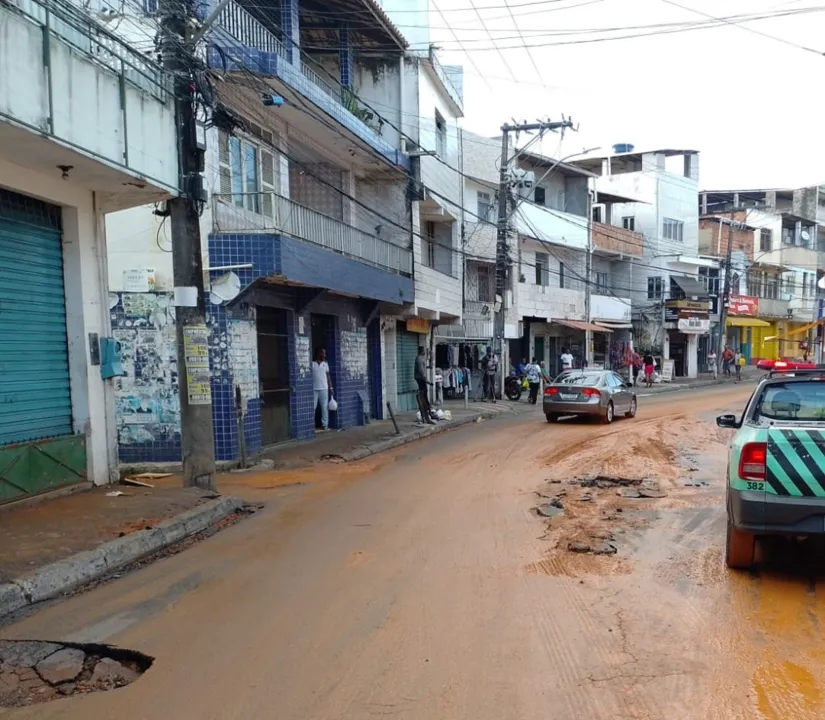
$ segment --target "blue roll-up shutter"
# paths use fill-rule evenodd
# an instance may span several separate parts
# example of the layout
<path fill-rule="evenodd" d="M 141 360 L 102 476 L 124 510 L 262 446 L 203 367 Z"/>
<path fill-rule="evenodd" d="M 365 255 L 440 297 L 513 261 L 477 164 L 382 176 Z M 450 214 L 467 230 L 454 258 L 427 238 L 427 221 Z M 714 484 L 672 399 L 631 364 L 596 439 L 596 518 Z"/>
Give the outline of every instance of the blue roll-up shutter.
<path fill-rule="evenodd" d="M 0 445 L 72 434 L 72 422 L 61 230 L 59 224 L 59 209 L 19 196 L 11 209 L 6 201 L 12 193 L 4 193 L 0 200 Z"/>

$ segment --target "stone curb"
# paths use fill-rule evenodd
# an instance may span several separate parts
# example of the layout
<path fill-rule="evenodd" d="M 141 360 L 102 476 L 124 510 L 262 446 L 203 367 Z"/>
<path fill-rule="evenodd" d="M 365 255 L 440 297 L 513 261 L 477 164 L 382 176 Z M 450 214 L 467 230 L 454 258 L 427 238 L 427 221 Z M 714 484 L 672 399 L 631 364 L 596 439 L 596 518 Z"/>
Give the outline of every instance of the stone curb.
<path fill-rule="evenodd" d="M 135 532 L 104 544 L 93 550 L 80 552 L 63 560 L 43 566 L 32 574 L 0 585 L 0 619 L 27 606 L 51 599 L 137 561 L 144 557 L 176 543 L 207 528 L 242 508 L 245 501 L 232 497 L 222 497 L 185 512 L 161 523 L 152 529 Z"/>
<path fill-rule="evenodd" d="M 388 451 L 430 436 L 446 432 L 452 429 L 473 423 L 480 419 L 489 419 L 501 416 L 506 413 L 486 411 L 481 411 L 465 417 L 446 422 L 442 422 L 437 425 L 420 428 L 409 434 L 396 436 L 370 444 L 357 447 L 353 450 L 340 456 L 346 462 L 351 462 Z"/>

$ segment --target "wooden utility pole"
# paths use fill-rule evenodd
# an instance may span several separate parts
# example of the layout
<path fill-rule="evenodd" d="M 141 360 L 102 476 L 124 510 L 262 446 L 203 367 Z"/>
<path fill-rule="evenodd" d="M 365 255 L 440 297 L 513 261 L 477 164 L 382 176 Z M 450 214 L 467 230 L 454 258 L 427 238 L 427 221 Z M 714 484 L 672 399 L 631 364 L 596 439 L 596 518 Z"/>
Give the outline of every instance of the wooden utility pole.
<path fill-rule="evenodd" d="M 190 0 L 161 0 L 160 6 L 164 66 L 173 74 L 179 148 L 181 194 L 167 203 L 171 224 L 176 323 L 177 361 L 180 407 L 181 443 L 184 485 L 210 489 L 215 488 L 215 459 L 207 327 L 200 227 L 200 204 L 204 202 L 202 176 L 205 154 L 197 139 L 197 121 L 195 111 L 197 88 L 194 70 L 196 42 L 193 30 L 194 9 Z"/>

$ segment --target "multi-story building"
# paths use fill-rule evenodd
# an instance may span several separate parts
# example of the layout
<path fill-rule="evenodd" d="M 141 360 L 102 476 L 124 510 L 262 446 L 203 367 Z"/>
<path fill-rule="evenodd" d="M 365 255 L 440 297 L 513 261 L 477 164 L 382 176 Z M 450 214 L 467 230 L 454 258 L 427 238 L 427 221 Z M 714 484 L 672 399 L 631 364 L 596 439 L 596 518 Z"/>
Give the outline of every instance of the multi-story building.
<path fill-rule="evenodd" d="M 732 238 L 731 265 L 731 293 L 725 339 L 733 347 L 741 347 L 749 361 L 803 356 L 806 343 L 809 349 L 817 334 L 814 325 L 819 317 L 817 280 L 825 265 L 825 191 L 817 186 L 798 189 L 705 191 L 700 198 L 702 250 L 718 257 L 721 265 L 725 266 L 728 238 Z"/>
<path fill-rule="evenodd" d="M 633 308 L 634 342 L 637 349 L 648 350 L 663 360 L 671 361 L 674 376 L 696 377 L 700 367 L 699 359 L 706 357 L 710 342 L 709 295 L 707 291 L 707 272 L 718 265 L 713 259 L 699 257 L 698 236 L 698 152 L 689 150 L 662 149 L 645 152 L 634 151 L 632 146 L 616 146 L 621 152 L 574 161 L 575 165 L 599 175 L 594 185 L 600 196 L 614 195 L 635 200 L 631 203 L 616 203 L 612 209 L 612 222 L 643 236 L 643 250 L 638 259 L 625 263 L 623 285 L 628 286 Z"/>
<path fill-rule="evenodd" d="M 633 231 L 611 225 L 611 211 L 616 202 L 628 202 L 630 198 L 608 194 L 596 196 L 592 188 L 593 176 L 579 167 L 525 151 L 515 152 L 510 174 L 512 179 L 510 235 L 511 263 L 511 284 L 506 297 L 505 336 L 509 358 L 514 361 L 535 357 L 546 362 L 551 371 L 557 370 L 562 348 L 569 348 L 579 361 L 620 367 L 625 357 L 620 348 L 630 342 L 630 301 L 622 289 L 620 279 L 627 274 L 622 265 L 642 252 L 642 237 Z M 465 247 L 467 254 L 467 280 L 465 292 L 465 336 L 492 338 L 495 297 L 495 260 L 498 175 L 501 142 L 464 132 L 465 206 Z"/>
<path fill-rule="evenodd" d="M 241 0 L 229 0 L 207 38 L 208 77 L 214 100 L 205 132 L 207 204 L 201 217 L 205 262 L 213 288 L 235 285 L 237 294 L 229 299 L 214 291 L 208 315 L 217 458 L 228 461 L 238 456 L 236 393 L 240 391 L 248 451 L 288 439 L 312 437 L 318 425 L 310 369 L 316 351 L 325 348 L 338 404 L 329 426 L 340 430 L 383 415 L 386 401 L 404 410 L 415 406 L 414 360 L 420 345 L 429 346 L 433 325 L 460 320 L 461 267 L 455 260 L 459 190 L 453 188 L 431 168 L 430 161 L 458 168 L 456 124 L 461 101 L 434 55 L 409 52 L 406 40 L 373 0 L 347 0 L 346 12 L 371 14 L 369 22 L 320 24 L 312 6 L 291 0 L 272 10 Z M 174 333 L 172 329 L 170 239 L 162 208 L 143 208 L 110 218 L 111 285 L 130 311 L 112 316 L 128 359 L 128 376 L 119 383 L 120 458 L 124 462 L 178 460 L 180 444 Z M 153 285 L 130 282 L 143 269 L 152 270 Z M 426 112 L 432 125 L 414 120 Z"/>
<path fill-rule="evenodd" d="M 81 6 L 59 0 L 13 0 L 0 5 L 0 62 L 3 78 L 0 88 L 0 363 L 4 383 L 0 404 L 0 503 L 86 480 L 103 484 L 117 473 L 113 379 L 120 371 L 108 312 L 119 305 L 107 292 L 107 258 L 104 215 L 116 210 L 161 201 L 177 194 L 179 186 L 175 113 L 171 78 L 147 56 L 107 30 Z"/>

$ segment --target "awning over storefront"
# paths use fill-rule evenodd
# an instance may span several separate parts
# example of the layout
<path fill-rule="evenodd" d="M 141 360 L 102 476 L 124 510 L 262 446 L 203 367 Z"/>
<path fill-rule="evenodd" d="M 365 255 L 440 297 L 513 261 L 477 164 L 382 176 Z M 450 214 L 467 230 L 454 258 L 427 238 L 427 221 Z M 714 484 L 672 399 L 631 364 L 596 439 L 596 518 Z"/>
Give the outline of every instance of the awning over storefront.
<path fill-rule="evenodd" d="M 709 298 L 707 290 L 697 279 L 687 276 L 671 275 L 672 280 L 680 287 L 688 298 L 694 297 L 701 298 Z"/>
<path fill-rule="evenodd" d="M 602 326 L 583 321 L 553 319 L 552 322 L 568 327 L 584 331 L 600 332 L 605 333 L 612 333 L 612 330 Z"/>
<path fill-rule="evenodd" d="M 599 326 L 605 328 L 612 330 L 623 329 L 632 329 L 632 323 L 627 322 L 602 320 L 593 320 L 594 324 Z"/>
<path fill-rule="evenodd" d="M 770 323 L 756 318 L 741 316 L 736 316 L 734 317 L 729 317 L 727 321 L 727 327 L 770 327 Z"/>

